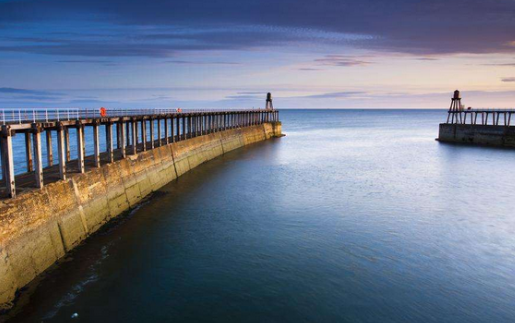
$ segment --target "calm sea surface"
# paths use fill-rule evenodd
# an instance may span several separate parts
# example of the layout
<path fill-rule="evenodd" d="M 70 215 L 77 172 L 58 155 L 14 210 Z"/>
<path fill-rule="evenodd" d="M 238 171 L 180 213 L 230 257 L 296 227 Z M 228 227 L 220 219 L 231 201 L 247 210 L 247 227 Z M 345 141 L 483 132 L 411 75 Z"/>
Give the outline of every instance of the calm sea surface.
<path fill-rule="evenodd" d="M 447 116 L 444 111 L 327 111 L 282 111 L 283 130 L 287 137 L 257 144 L 237 150 L 201 166 L 165 187 L 146 204 L 89 239 L 37 285 L 13 322 L 416 322 L 515 322 L 515 150 L 441 144 L 436 141 L 438 125 Z"/>

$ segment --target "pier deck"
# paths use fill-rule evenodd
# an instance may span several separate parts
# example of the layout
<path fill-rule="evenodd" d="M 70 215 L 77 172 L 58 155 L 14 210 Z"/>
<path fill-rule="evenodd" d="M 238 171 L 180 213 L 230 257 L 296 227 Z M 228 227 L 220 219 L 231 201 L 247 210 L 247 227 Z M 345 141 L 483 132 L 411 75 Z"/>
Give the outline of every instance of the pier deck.
<path fill-rule="evenodd" d="M 234 111 L 228 110 L 193 110 L 184 112 L 173 109 L 130 110 L 126 109 L 95 110 L 87 109 L 35 109 L 33 110 L 0 110 L 1 129 L 0 134 L 0 148 L 2 171 L 0 198 L 15 197 L 17 193 L 41 188 L 46 184 L 65 179 L 74 174 L 79 174 L 103 164 L 110 163 L 147 150 L 174 142 L 229 129 L 256 125 L 279 120 L 278 110 L 269 109 L 243 110 Z M 25 154 L 26 172 L 15 175 L 14 164 L 22 161 L 14 160 L 14 150 L 24 149 Z M 87 127 L 92 127 L 94 154 L 86 156 L 85 141 L 85 131 Z M 70 129 L 75 129 L 76 158 L 71 159 L 70 148 Z M 25 139 L 23 147 L 13 146 L 13 137 L 18 134 L 23 134 Z M 105 131 L 105 149 L 101 151 L 100 128 Z M 47 168 L 43 166 L 43 149 L 42 134 L 46 139 L 45 147 Z M 52 133 L 57 134 L 57 158 L 54 158 L 54 146 Z"/>

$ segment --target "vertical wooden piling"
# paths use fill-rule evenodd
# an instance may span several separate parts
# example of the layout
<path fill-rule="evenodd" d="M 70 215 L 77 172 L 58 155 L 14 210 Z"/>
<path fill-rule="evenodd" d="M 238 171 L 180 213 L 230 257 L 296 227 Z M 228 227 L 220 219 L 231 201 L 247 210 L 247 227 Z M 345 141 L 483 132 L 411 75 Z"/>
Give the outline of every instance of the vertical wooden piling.
<path fill-rule="evenodd" d="M 84 153 L 84 130 L 83 126 L 79 121 L 76 127 L 77 135 L 76 133 L 77 141 L 77 155 L 78 171 L 79 173 L 83 173 L 85 172 Z"/>
<path fill-rule="evenodd" d="M 71 160 L 70 147 L 70 142 L 69 129 L 70 128 L 66 127 L 64 129 L 65 138 L 64 136 L 65 141 L 66 155 L 66 160 L 67 162 Z"/>
<path fill-rule="evenodd" d="M 139 144 L 139 139 L 140 141 L 139 134 L 139 125 L 137 120 L 135 120 L 136 127 L 132 129 L 135 131 L 135 135 L 136 141 L 134 143 L 135 145 Z"/>
<path fill-rule="evenodd" d="M 141 122 L 141 137 L 143 149 L 143 151 L 146 151 L 147 134 L 146 129 L 146 122 L 144 118 Z"/>
<path fill-rule="evenodd" d="M 133 119 L 131 123 L 132 130 L 131 128 L 132 134 L 132 153 L 133 155 L 137 154 L 137 121 Z"/>
<path fill-rule="evenodd" d="M 96 167 L 100 167 L 101 163 L 100 162 L 100 148 L 99 131 L 99 127 L 98 123 L 94 123 L 93 125 L 94 153 L 94 166 Z"/>
<path fill-rule="evenodd" d="M 181 139 L 186 139 L 186 119 L 183 115 L 181 118 L 182 118 L 182 134 Z"/>
<path fill-rule="evenodd" d="M 200 117 L 200 133 L 202 136 L 205 132 L 204 127 L 205 118 L 205 115 L 202 113 Z"/>
<path fill-rule="evenodd" d="M 32 145 L 31 141 L 30 134 L 29 132 L 25 132 L 25 140 L 26 160 L 26 166 L 27 172 L 32 172 L 33 170 L 33 162 Z"/>
<path fill-rule="evenodd" d="M 176 134 L 175 139 L 173 135 L 172 133 L 173 142 L 181 140 L 180 139 L 180 118 L 178 115 L 176 118 Z"/>
<path fill-rule="evenodd" d="M 154 130 L 154 119 L 152 118 L 151 117 L 149 121 L 150 129 L 150 149 L 154 149 L 155 148 L 154 139 L 155 141 Z"/>
<path fill-rule="evenodd" d="M 42 188 L 44 184 L 43 177 L 43 164 L 41 144 L 41 128 L 36 125 L 33 125 L 33 131 L 34 153 L 34 159 L 35 179 L 37 188 Z"/>
<path fill-rule="evenodd" d="M 131 127 L 131 123 L 129 120 L 126 124 L 126 129 L 127 143 L 126 141 L 127 146 L 129 145 L 131 140 L 130 141 L 131 135 L 130 136 Z"/>
<path fill-rule="evenodd" d="M 105 125 L 106 133 L 106 147 L 108 158 L 108 162 L 110 163 L 114 162 L 113 132 L 113 126 L 112 122 L 110 122 Z"/>
<path fill-rule="evenodd" d="M 45 131 L 46 135 L 46 139 L 47 155 L 47 160 L 48 166 L 53 166 L 53 155 L 52 136 L 50 128 Z"/>
<path fill-rule="evenodd" d="M 168 119 L 166 116 L 164 119 L 164 129 L 165 141 L 165 145 L 169 144 L 169 132 L 168 123 Z M 173 121 L 172 123 L 172 128 L 173 126 Z M 173 128 L 172 130 L 172 135 L 173 133 Z"/>
<path fill-rule="evenodd" d="M 122 158 L 126 158 L 126 151 L 127 141 L 126 139 L 128 135 L 125 132 L 126 127 L 124 126 L 124 122 L 122 121 L 120 121 L 120 138 L 121 152 Z"/>
<path fill-rule="evenodd" d="M 65 180 L 66 178 L 66 153 L 65 140 L 65 136 L 66 128 L 61 124 L 58 129 L 57 131 L 58 147 L 59 169 L 60 179 Z"/>
<path fill-rule="evenodd" d="M 158 117 L 157 120 L 157 145 L 158 147 L 161 146 L 162 141 L 161 138 L 162 135 L 161 130 L 161 123 L 162 119 Z"/>
<path fill-rule="evenodd" d="M 0 144 L 2 152 L 2 161 L 4 173 L 4 177 L 8 194 L 12 198 L 16 197 L 16 190 L 14 168 L 12 138 L 13 134 L 9 126 L 4 125 L 2 128 L 2 132 L 0 140 Z"/>

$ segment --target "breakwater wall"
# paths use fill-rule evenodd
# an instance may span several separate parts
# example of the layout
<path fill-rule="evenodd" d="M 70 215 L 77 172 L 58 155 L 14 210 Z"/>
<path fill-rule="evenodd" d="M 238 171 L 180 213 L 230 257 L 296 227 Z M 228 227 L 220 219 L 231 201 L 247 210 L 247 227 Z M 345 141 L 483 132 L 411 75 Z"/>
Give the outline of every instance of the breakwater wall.
<path fill-rule="evenodd" d="M 260 141 L 281 136 L 281 122 L 268 122 L 262 124 L 216 132 L 169 144 L 139 153 L 85 172 L 74 174 L 66 179 L 46 185 L 41 189 L 25 192 L 12 199 L 0 200 L 0 309 L 10 308 L 18 290 L 26 285 L 110 220 L 135 206 L 150 194 L 190 170 L 207 161 L 237 148 Z"/>
<path fill-rule="evenodd" d="M 463 124 L 454 124 L 444 123 L 439 125 L 439 132 L 438 141 L 444 142 L 457 143 L 474 144 L 507 147 L 515 147 L 515 127 L 498 125 Z"/>

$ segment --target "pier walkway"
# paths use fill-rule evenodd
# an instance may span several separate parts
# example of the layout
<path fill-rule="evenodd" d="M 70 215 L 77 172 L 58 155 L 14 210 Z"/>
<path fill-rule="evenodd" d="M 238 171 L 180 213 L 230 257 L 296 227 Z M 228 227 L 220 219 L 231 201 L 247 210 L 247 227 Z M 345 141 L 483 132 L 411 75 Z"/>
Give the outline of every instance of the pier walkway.
<path fill-rule="evenodd" d="M 512 115 L 515 114 L 515 109 L 506 109 L 484 108 L 465 108 L 461 101 L 461 97 L 460 93 L 457 89 L 451 99 L 451 104 L 448 111 L 447 124 L 461 124 L 478 125 L 507 126 L 511 126 Z"/>
<path fill-rule="evenodd" d="M 102 109 L 97 110 L 89 109 L 40 109 L 0 110 L 0 147 L 2 174 L 0 197 L 15 197 L 19 192 L 41 188 L 46 184 L 65 179 L 69 176 L 86 172 L 89 168 L 95 168 L 156 147 L 191 138 L 225 130 L 262 124 L 279 120 L 279 112 L 272 108 L 248 110 L 198 110 L 164 109 Z M 24 162 L 13 157 L 21 150 L 25 151 L 25 172 L 15 172 L 15 163 Z M 91 133 L 93 151 L 88 155 L 86 151 L 86 131 Z M 19 134 L 24 136 L 24 144 L 13 145 L 13 137 Z M 76 142 L 74 159 L 71 158 L 71 142 Z M 57 137 L 57 145 L 51 141 Z M 70 134 L 75 137 L 70 142 Z M 45 145 L 41 142 L 45 137 Z M 54 150 L 58 151 L 54 158 Z"/>
<path fill-rule="evenodd" d="M 493 109 L 483 108 L 483 109 L 449 110 L 448 113 L 447 124 L 460 124 L 483 125 L 506 126 L 511 126 L 512 115 L 515 114 L 515 109 Z"/>

